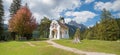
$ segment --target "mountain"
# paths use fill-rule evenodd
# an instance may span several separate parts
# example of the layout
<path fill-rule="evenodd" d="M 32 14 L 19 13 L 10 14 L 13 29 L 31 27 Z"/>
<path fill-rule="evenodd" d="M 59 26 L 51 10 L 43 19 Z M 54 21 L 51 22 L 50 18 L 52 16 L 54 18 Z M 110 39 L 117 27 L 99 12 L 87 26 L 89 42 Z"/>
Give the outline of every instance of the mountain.
<path fill-rule="evenodd" d="M 88 28 L 84 25 L 82 24 L 78 24 L 76 21 L 72 21 L 67 24 L 70 25 L 71 25 L 81 29 L 81 31 L 83 31 Z"/>
<path fill-rule="evenodd" d="M 3 24 L 5 25 L 3 26 L 5 30 L 8 30 L 8 25 L 7 24 Z"/>
<path fill-rule="evenodd" d="M 71 37 L 73 37 L 75 32 L 77 28 L 80 28 L 81 32 L 85 30 L 86 29 L 88 28 L 83 24 L 79 24 L 74 21 L 72 21 L 67 24 L 65 25 L 69 27 L 69 33 Z"/>

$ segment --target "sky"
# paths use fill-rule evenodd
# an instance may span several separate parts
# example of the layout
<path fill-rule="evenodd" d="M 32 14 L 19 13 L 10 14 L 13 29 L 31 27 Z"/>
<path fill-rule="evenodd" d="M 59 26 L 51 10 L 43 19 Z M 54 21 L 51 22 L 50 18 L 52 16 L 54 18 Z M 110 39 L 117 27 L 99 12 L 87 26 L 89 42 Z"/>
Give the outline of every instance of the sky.
<path fill-rule="evenodd" d="M 97 21 L 98 23 L 100 20 L 100 15 L 103 8 L 105 8 L 111 12 L 114 17 L 119 18 L 120 16 L 120 0 L 22 0 L 22 2 L 21 3 L 23 7 L 26 4 L 24 3 L 28 3 L 28 5 L 34 17 L 36 17 L 37 22 L 40 23 L 40 20 L 44 18 L 42 17 L 47 17 L 51 20 L 58 20 L 61 16 L 65 18 L 65 22 L 67 23 L 71 21 L 72 20 L 77 22 L 77 23 L 86 25 L 87 27 L 91 27 L 95 25 Z M 4 23 L 7 24 L 8 24 L 8 21 L 10 18 L 9 8 L 12 2 L 12 0 L 3 0 L 4 10 L 5 10 Z"/>

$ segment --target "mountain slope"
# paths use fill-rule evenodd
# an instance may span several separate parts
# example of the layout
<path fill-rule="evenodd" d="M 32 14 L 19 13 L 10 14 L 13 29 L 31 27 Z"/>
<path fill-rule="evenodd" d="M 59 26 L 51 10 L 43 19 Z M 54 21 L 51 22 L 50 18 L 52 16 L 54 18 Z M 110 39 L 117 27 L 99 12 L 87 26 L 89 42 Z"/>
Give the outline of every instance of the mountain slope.
<path fill-rule="evenodd" d="M 70 37 L 73 37 L 75 32 L 77 28 L 80 28 L 81 32 L 85 30 L 86 29 L 88 28 L 85 26 L 86 25 L 76 23 L 75 21 L 72 21 L 67 24 L 65 25 L 69 27 L 69 33 Z"/>

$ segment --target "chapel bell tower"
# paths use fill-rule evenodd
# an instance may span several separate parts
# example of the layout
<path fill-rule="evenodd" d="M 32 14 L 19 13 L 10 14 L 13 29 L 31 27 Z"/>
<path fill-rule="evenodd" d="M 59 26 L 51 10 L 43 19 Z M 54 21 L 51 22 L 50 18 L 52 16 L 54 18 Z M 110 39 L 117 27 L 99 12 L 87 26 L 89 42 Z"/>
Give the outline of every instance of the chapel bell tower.
<path fill-rule="evenodd" d="M 65 23 L 64 17 L 60 17 L 60 21 L 62 24 L 66 24 Z"/>

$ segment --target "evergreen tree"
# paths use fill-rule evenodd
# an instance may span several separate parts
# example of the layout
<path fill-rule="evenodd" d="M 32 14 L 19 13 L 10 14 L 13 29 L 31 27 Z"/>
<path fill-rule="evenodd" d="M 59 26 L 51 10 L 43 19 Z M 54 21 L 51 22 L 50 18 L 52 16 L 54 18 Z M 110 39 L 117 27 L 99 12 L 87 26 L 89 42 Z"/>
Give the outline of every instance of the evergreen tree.
<path fill-rule="evenodd" d="M 99 23 L 96 23 L 96 24 L 93 29 L 95 29 L 93 31 L 94 35 L 94 39 L 99 39 L 99 34 L 98 36 L 99 32 L 98 33 L 99 29 L 99 27 L 98 29 Z"/>
<path fill-rule="evenodd" d="M 110 40 L 111 41 L 119 39 L 120 37 L 119 38 L 120 34 L 119 21 L 118 19 L 116 23 L 116 21 L 114 17 L 112 17 L 112 14 L 108 11 L 105 9 L 103 9 L 101 16 L 101 18 L 100 23 L 96 23 L 96 25 L 95 26 L 88 29 L 86 31 L 84 34 L 84 36 L 88 39 L 93 39 L 106 40 Z"/>
<path fill-rule="evenodd" d="M 117 18 L 116 20 L 119 27 L 119 40 L 120 38 L 120 18 Z"/>
<path fill-rule="evenodd" d="M 87 29 L 86 33 L 87 31 L 86 35 L 85 33 L 86 39 L 91 39 L 89 40 L 94 39 L 96 38 L 95 34 L 94 27 L 89 27 L 91 28 Z"/>
<path fill-rule="evenodd" d="M 0 0 L 0 37 L 1 39 L 1 35 L 3 34 L 4 27 L 3 29 L 3 21 L 4 11 L 3 6 L 3 2 L 4 1 Z"/>
<path fill-rule="evenodd" d="M 21 0 L 13 0 L 13 2 L 10 7 L 9 12 L 10 12 L 10 16 L 13 16 L 15 13 L 16 15 L 17 9 L 18 11 L 21 6 Z"/>
<path fill-rule="evenodd" d="M 49 29 L 51 21 L 46 17 L 44 17 L 41 21 L 39 28 L 40 32 L 40 37 L 43 37 L 48 38 L 49 34 Z"/>
<path fill-rule="evenodd" d="M 112 14 L 107 10 L 104 8 L 101 15 L 101 20 L 104 21 L 108 19 L 111 19 L 112 18 Z"/>
<path fill-rule="evenodd" d="M 110 12 L 105 9 L 103 9 L 101 16 L 101 20 L 99 26 L 98 27 L 99 29 L 98 34 L 101 40 L 117 40 L 117 39 L 119 35 L 119 28 L 116 21 L 115 20 L 112 16 Z"/>

